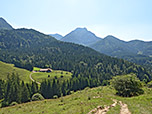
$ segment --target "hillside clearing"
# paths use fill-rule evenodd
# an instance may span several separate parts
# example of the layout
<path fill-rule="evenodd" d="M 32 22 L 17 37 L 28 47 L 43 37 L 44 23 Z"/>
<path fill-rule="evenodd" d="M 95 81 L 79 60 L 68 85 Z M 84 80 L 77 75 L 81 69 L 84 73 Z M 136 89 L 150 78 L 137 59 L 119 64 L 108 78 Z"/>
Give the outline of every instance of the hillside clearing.
<path fill-rule="evenodd" d="M 7 76 L 8 74 L 12 74 L 14 72 L 18 74 L 21 80 L 24 80 L 24 82 L 31 82 L 30 78 L 29 77 L 30 71 L 23 69 L 15 67 L 14 68 L 14 64 L 10 64 L 6 63 L 0 61 L 0 79 L 6 80 L 7 78 Z"/>
<path fill-rule="evenodd" d="M 44 72 L 33 72 L 31 76 L 31 78 L 37 82 L 41 83 L 42 81 L 46 79 L 50 79 L 57 78 L 62 80 L 66 80 L 71 78 L 72 73 L 65 71 L 57 70 L 53 70 L 53 71 L 48 73 Z"/>
<path fill-rule="evenodd" d="M 16 73 L 19 75 L 20 79 L 27 83 L 29 83 L 33 81 L 31 80 L 30 77 L 31 72 L 25 69 L 14 67 L 14 64 L 10 64 L 0 61 L 0 79 L 6 80 L 7 79 L 7 75 L 9 74 Z M 66 71 L 58 70 L 53 70 L 53 71 L 49 73 L 39 72 L 32 74 L 31 78 L 32 77 L 35 81 L 41 82 L 46 79 L 48 79 L 59 78 L 63 80 L 71 78 L 72 73 Z M 38 70 L 41 68 L 34 67 L 34 70 Z"/>

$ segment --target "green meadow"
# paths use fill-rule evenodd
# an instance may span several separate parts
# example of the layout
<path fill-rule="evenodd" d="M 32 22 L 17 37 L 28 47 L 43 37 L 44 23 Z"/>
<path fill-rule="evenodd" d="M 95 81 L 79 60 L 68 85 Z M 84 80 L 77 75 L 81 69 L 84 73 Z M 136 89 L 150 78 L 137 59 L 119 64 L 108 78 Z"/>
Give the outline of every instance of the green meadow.
<path fill-rule="evenodd" d="M 31 72 L 31 71 L 26 70 L 21 68 L 14 67 L 14 64 L 10 64 L 6 63 L 0 61 L 0 79 L 6 80 L 7 79 L 7 75 L 14 73 L 17 73 L 19 75 L 20 79 L 27 83 L 32 82 L 29 76 Z M 32 74 L 32 78 L 36 81 L 41 82 L 46 79 L 49 79 L 58 78 L 62 80 L 68 79 L 71 78 L 72 73 L 66 71 L 56 70 L 51 70 L 53 71 L 49 73 L 43 72 L 37 72 Z M 34 67 L 33 70 L 36 71 L 40 71 L 38 70 L 42 68 L 40 68 Z"/>
<path fill-rule="evenodd" d="M 115 95 L 115 91 L 112 87 L 108 86 L 106 87 L 100 86 L 102 87 L 92 88 L 93 89 L 88 88 L 84 89 L 85 90 L 75 92 L 70 95 L 64 96 L 66 97 L 61 97 L 57 99 L 47 99 L 42 101 L 38 101 L 21 104 L 4 108 L 1 109 L 0 113 L 3 114 L 43 114 L 41 113 L 48 114 L 85 114 L 89 112 L 98 106 L 103 106 L 103 107 L 111 105 L 113 103 L 112 99 L 116 99 L 118 101 L 122 101 L 122 102 L 127 104 L 129 109 L 132 114 L 151 114 L 152 110 L 152 89 L 144 88 L 145 92 L 144 94 L 139 96 L 128 98 L 120 97 Z M 110 108 L 110 110 L 106 113 L 109 114 L 119 114 L 120 112 L 120 107 L 119 103 L 114 107 Z"/>
<path fill-rule="evenodd" d="M 36 72 L 31 75 L 31 76 L 35 81 L 40 82 L 41 82 L 46 79 L 50 79 L 57 78 L 63 80 L 70 79 L 72 74 L 72 73 L 66 71 L 56 70 L 51 70 L 53 71 L 48 73 L 46 72 Z"/>
<path fill-rule="evenodd" d="M 6 80 L 7 79 L 7 75 L 14 73 L 17 73 L 22 81 L 23 79 L 24 81 L 25 82 L 31 82 L 30 78 L 29 77 L 30 71 L 23 69 L 15 67 L 14 68 L 14 64 L 10 64 L 6 63 L 0 61 L 0 79 Z"/>

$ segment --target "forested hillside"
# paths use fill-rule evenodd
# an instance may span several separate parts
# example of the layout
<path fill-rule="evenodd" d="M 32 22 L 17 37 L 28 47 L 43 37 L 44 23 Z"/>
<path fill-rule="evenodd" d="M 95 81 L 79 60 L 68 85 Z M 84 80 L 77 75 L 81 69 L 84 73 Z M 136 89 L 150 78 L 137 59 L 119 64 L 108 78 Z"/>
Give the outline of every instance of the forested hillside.
<path fill-rule="evenodd" d="M 119 39 L 113 36 L 110 35 L 89 46 L 90 47 L 98 51 L 107 55 L 119 58 L 122 58 L 131 62 L 133 62 L 137 64 L 142 65 L 148 69 L 150 68 L 151 70 L 152 66 L 152 56 L 151 58 L 152 52 L 152 42 L 146 42 L 138 40 L 134 40 L 127 42 Z"/>
<path fill-rule="evenodd" d="M 61 39 L 60 39 L 61 41 L 70 42 L 77 44 L 79 44 L 90 47 L 95 50 L 99 52 L 107 55 L 110 56 L 118 58 L 121 58 L 131 62 L 135 63 L 139 65 L 141 65 L 147 69 L 151 69 L 152 67 L 152 42 L 146 42 L 138 40 L 134 40 L 127 42 L 119 39 L 111 35 L 109 35 L 103 39 L 96 36 L 91 32 L 89 31 L 85 28 L 78 28 L 76 29 L 65 36 Z"/>
<path fill-rule="evenodd" d="M 141 65 L 147 68 L 147 69 L 151 69 L 152 67 L 152 59 L 151 55 L 152 51 L 152 42 L 146 42 L 138 40 L 135 40 L 127 42 L 119 39 L 113 36 L 110 35 L 89 46 L 90 47 L 101 53 L 103 53 L 107 55 L 115 57 L 124 59 L 131 62 Z"/>
<path fill-rule="evenodd" d="M 1 99 L 3 99 L 2 103 L 2 107 L 12 105 L 14 101 L 18 103 L 22 103 L 30 101 L 35 93 L 40 93 L 46 98 L 55 98 L 63 96 L 68 95 L 73 91 L 81 90 L 87 87 L 96 87 L 101 85 L 105 85 L 110 84 L 108 80 L 112 78 L 113 76 L 132 73 L 136 74 L 139 79 L 147 83 L 151 80 L 152 76 L 150 71 L 140 66 L 121 59 L 118 59 L 107 56 L 93 50 L 93 49 L 80 45 L 69 43 L 59 41 L 50 36 L 41 33 L 31 29 L 16 29 L 18 30 L 12 29 L 14 30 L 0 30 L 0 60 L 5 62 L 12 63 L 17 67 L 24 68 L 30 70 L 34 69 L 32 67 L 46 68 L 50 67 L 56 70 L 61 70 L 68 71 L 72 73 L 72 78 L 67 80 L 61 81 L 57 78 L 54 78 L 49 80 L 45 80 L 41 82 L 40 86 L 33 82 L 32 84 L 28 83 L 26 84 L 18 78 L 18 74 L 14 74 L 7 76 L 8 80 L 1 80 L 0 87 Z"/>
<path fill-rule="evenodd" d="M 34 66 L 42 68 L 45 67 L 52 67 L 53 69 L 57 69 L 69 71 L 73 73 L 73 77 L 78 77 L 79 75 L 82 77 L 92 78 L 98 82 L 100 84 L 105 80 L 109 79 L 113 76 L 120 74 L 127 74 L 132 72 L 136 74 L 139 78 L 141 80 L 145 80 L 146 82 L 150 80 L 151 80 L 151 74 L 147 70 L 142 67 L 126 61 L 125 60 L 117 59 L 110 57 L 107 56 L 99 53 L 90 48 L 75 44 L 58 41 L 52 37 L 41 33 L 31 29 L 17 29 L 15 30 L 4 30 L 0 31 L 0 60 L 3 61 L 15 64 L 15 66 L 31 70 Z"/>

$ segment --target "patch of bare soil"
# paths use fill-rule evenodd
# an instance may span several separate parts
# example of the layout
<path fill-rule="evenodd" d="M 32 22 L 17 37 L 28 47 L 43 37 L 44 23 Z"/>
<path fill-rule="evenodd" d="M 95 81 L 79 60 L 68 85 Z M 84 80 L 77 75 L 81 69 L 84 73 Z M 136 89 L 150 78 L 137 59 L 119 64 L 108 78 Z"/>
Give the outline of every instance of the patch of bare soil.
<path fill-rule="evenodd" d="M 88 114 L 106 114 L 109 110 L 111 108 L 116 106 L 117 104 L 117 100 L 113 100 L 114 102 L 112 105 L 104 107 L 100 106 L 99 106 L 96 108 L 90 111 Z"/>
<path fill-rule="evenodd" d="M 120 114 L 131 114 L 131 113 L 128 108 L 127 104 L 123 104 L 122 101 L 119 101 L 121 107 Z"/>
<path fill-rule="evenodd" d="M 103 107 L 104 106 L 99 106 L 96 108 L 90 111 L 88 114 L 106 114 L 109 110 L 111 108 L 116 106 L 118 102 L 116 101 L 118 100 L 113 99 L 114 103 L 112 105 Z M 119 101 L 120 107 L 121 105 L 120 114 L 131 114 L 131 113 L 128 108 L 127 104 L 122 103 L 122 101 Z"/>

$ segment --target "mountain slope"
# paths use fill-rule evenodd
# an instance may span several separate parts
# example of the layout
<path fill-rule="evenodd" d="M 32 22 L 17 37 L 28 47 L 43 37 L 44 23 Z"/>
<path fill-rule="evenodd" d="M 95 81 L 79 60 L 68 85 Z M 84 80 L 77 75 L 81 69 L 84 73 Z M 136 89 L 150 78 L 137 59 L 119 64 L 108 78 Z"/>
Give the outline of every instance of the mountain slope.
<path fill-rule="evenodd" d="M 28 69 L 28 70 L 32 70 L 34 66 L 42 68 L 51 67 L 56 70 L 57 69 L 71 72 L 73 73 L 73 77 L 79 77 L 77 76 L 85 77 L 89 79 L 92 78 L 97 82 L 95 86 L 99 85 L 105 80 L 111 79 L 112 76 L 131 73 L 131 72 L 136 73 L 140 80 L 146 79 L 144 80 L 148 81 L 151 80 L 151 74 L 145 69 L 132 63 L 127 62 L 127 61 L 114 58 L 101 54 L 97 52 L 90 48 L 82 46 L 83 45 L 77 45 L 72 43 L 62 42 L 57 40 L 52 37 L 31 29 L 16 29 L 12 30 L 6 30 L 0 31 L 0 60 L 3 61 L 15 64 L 15 66 Z"/>
<path fill-rule="evenodd" d="M 104 38 L 104 39 L 97 42 L 91 45 L 88 46 L 102 53 L 112 56 L 120 57 L 126 55 L 138 55 L 138 54 L 142 55 L 151 56 L 152 54 L 152 42 L 146 42 L 138 40 L 135 40 L 127 42 L 120 40 L 117 38 L 113 36 L 108 36 Z"/>
<path fill-rule="evenodd" d="M 0 18 L 0 31 L 1 29 L 5 29 L 10 30 L 14 28 L 9 24 L 2 18 Z"/>
<path fill-rule="evenodd" d="M 142 65 L 148 69 L 151 69 L 152 67 L 152 42 L 146 42 L 138 40 L 135 40 L 127 42 L 120 40 L 117 38 L 113 36 L 108 36 L 104 38 L 104 39 L 97 42 L 88 46 L 96 50 L 101 53 L 103 53 L 107 55 L 119 58 L 122 58 L 131 62 L 133 62 L 137 64 Z"/>
<path fill-rule="evenodd" d="M 120 40 L 119 39 L 115 37 L 110 35 L 104 38 L 105 39 L 98 38 L 91 32 L 89 30 L 88 32 L 86 28 L 78 28 L 76 29 L 61 39 L 61 41 L 71 42 L 73 43 L 80 44 L 86 46 L 88 46 L 97 51 L 104 54 L 115 57 L 120 58 L 122 58 L 131 62 L 133 62 L 137 64 L 146 66 L 146 68 L 152 67 L 152 42 L 147 42 L 136 40 L 131 41 L 127 42 Z M 87 41 L 88 39 L 89 43 Z"/>
<path fill-rule="evenodd" d="M 3 49 L 9 49 L 16 48 L 14 49 L 23 48 L 30 48 L 32 45 L 32 47 L 40 45 L 47 45 L 45 44 L 49 45 L 50 42 L 56 41 L 56 39 L 48 35 L 45 35 L 32 29 L 26 29 L 22 28 L 24 29 L 18 29 L 14 30 L 16 29 L 10 30 L 1 30 L 0 33 L 1 33 L 0 38 L 0 48 Z"/>
<path fill-rule="evenodd" d="M 57 39 L 58 40 L 62 39 L 64 37 L 62 35 L 55 33 L 57 34 L 48 34 L 51 36 Z"/>
<path fill-rule="evenodd" d="M 131 40 L 133 41 L 129 41 L 128 44 L 128 45 L 134 49 L 136 54 L 147 55 L 148 56 L 152 56 L 152 41 L 146 42 L 138 40 Z"/>
<path fill-rule="evenodd" d="M 61 39 L 61 41 L 70 42 L 77 44 L 79 44 L 87 46 L 92 44 L 100 40 L 102 38 L 97 37 L 96 35 L 89 31 L 85 28 L 76 28 L 76 29 L 65 36 Z"/>
<path fill-rule="evenodd" d="M 90 47 L 100 52 L 108 55 L 117 57 L 118 55 L 127 54 L 132 54 L 134 53 L 130 46 L 127 45 L 126 42 L 123 41 L 118 39 L 119 38 L 117 38 L 113 36 L 108 36 L 104 38 L 104 39 L 97 42 L 89 46 Z"/>

